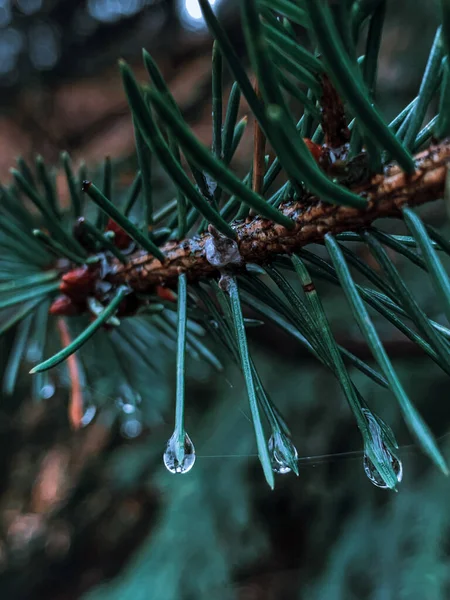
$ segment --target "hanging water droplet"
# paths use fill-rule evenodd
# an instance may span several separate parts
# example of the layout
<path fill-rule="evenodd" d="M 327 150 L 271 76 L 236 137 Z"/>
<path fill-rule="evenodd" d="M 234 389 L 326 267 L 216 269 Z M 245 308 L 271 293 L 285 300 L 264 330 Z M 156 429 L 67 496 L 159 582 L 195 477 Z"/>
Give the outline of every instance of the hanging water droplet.
<path fill-rule="evenodd" d="M 44 400 L 50 399 L 54 394 L 55 392 L 55 385 L 50 381 L 49 381 L 44 385 L 43 385 L 39 391 L 39 397 Z"/>
<path fill-rule="evenodd" d="M 136 408 L 133 404 L 127 403 L 126 403 L 122 405 L 122 411 L 126 414 L 132 414 L 136 409 Z"/>
<path fill-rule="evenodd" d="M 191 470 L 195 462 L 196 457 L 194 445 L 188 435 L 185 432 L 184 441 L 184 457 L 180 462 L 177 458 L 177 447 L 178 441 L 176 431 L 168 441 L 163 457 L 164 464 L 168 471 L 174 474 L 184 474 Z"/>
<path fill-rule="evenodd" d="M 376 486 L 383 489 L 388 489 L 388 487 L 379 474 L 375 467 L 373 463 L 367 455 L 364 455 L 363 464 L 365 473 L 371 482 Z M 390 457 L 392 467 L 396 475 L 398 483 L 402 482 L 403 472 L 403 467 L 401 461 L 394 455 L 390 453 L 385 449 Z"/>
<path fill-rule="evenodd" d="M 95 416 L 97 411 L 96 407 L 94 405 L 91 405 L 87 406 L 81 419 L 81 427 L 85 427 L 91 423 Z"/>
<path fill-rule="evenodd" d="M 204 246 L 205 255 L 208 262 L 212 265 L 218 268 L 222 268 L 232 264 L 240 264 L 242 260 L 237 242 L 228 238 L 216 230 L 214 226 L 209 225 L 208 230 L 210 236 L 206 238 Z"/>
<path fill-rule="evenodd" d="M 388 425 L 380 418 L 373 414 L 370 410 L 363 408 L 363 412 L 367 420 L 371 437 L 371 449 L 377 458 L 377 460 L 387 468 L 389 463 L 397 482 L 400 483 L 403 475 L 403 469 L 402 464 L 395 454 L 398 444 L 392 431 Z M 392 475 L 389 477 L 391 485 L 387 485 L 375 467 L 367 452 L 364 455 L 363 463 L 364 471 L 371 482 L 376 486 L 383 489 L 388 489 L 395 486 L 395 480 L 393 480 Z"/>
<path fill-rule="evenodd" d="M 268 450 L 272 457 L 272 470 L 278 474 L 286 474 L 292 471 L 291 463 L 296 463 L 298 459 L 298 454 L 297 450 L 289 438 L 279 433 L 274 433 L 270 438 L 268 444 Z"/>
<path fill-rule="evenodd" d="M 121 426 L 121 433 L 125 438 L 132 439 L 137 437 L 141 434 L 142 430 L 142 425 L 140 421 L 134 418 L 128 419 L 123 422 Z"/>

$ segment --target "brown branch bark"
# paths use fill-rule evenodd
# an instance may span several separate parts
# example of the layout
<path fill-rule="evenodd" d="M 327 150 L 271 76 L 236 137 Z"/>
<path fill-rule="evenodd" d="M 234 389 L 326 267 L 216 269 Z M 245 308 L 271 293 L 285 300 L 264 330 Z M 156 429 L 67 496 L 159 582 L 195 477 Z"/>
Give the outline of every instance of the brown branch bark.
<path fill-rule="evenodd" d="M 252 218 L 234 226 L 243 263 L 253 263 L 262 264 L 269 261 L 276 254 L 292 252 L 308 244 L 321 241 L 328 232 L 335 234 L 345 231 L 358 231 L 368 226 L 379 217 L 401 217 L 401 210 L 405 205 L 416 206 L 442 198 L 450 155 L 450 140 L 446 140 L 438 145 L 433 146 L 416 156 L 417 169 L 413 175 L 407 175 L 396 165 L 387 167 L 384 173 L 375 176 L 365 184 L 352 189 L 368 200 L 367 208 L 361 209 L 327 204 L 312 196 L 300 202 L 289 201 L 280 206 L 280 210 L 295 222 L 295 227 L 289 230 L 282 226 L 260 217 Z M 164 263 L 143 252 L 136 253 L 126 267 L 117 261 L 109 278 L 115 284 L 127 283 L 135 291 L 150 292 L 155 285 L 173 285 L 181 272 L 185 272 L 191 281 L 201 278 L 217 275 L 217 268 L 208 262 L 205 251 L 205 244 L 209 237 L 209 233 L 199 237 L 166 244 L 162 249 L 168 257 Z"/>

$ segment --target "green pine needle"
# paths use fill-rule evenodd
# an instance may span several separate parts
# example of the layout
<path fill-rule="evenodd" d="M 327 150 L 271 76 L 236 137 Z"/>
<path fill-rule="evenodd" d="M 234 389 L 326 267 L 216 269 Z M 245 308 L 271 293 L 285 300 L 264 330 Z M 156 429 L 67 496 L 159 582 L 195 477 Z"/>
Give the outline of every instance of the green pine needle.
<path fill-rule="evenodd" d="M 444 474 L 448 474 L 448 468 L 431 432 L 409 399 L 387 355 L 376 331 L 360 297 L 338 245 L 331 234 L 326 234 L 325 243 L 353 313 L 355 319 L 358 323 L 367 343 L 389 383 L 389 385 L 399 404 L 406 424 L 417 439 L 422 449 L 433 461 Z"/>
<path fill-rule="evenodd" d="M 84 345 L 88 339 L 92 337 L 97 330 L 113 316 L 121 302 L 129 291 L 127 287 L 120 287 L 113 298 L 108 305 L 86 329 L 66 347 L 62 349 L 52 357 L 37 365 L 30 370 L 30 374 L 40 373 L 56 366 L 65 360 Z"/>
<path fill-rule="evenodd" d="M 176 457 L 179 463 L 183 463 L 184 457 L 185 440 L 184 417 L 185 383 L 185 363 L 186 341 L 187 296 L 187 286 L 186 277 L 183 273 L 178 279 L 178 304 L 177 347 L 176 384 L 175 435 L 178 442 L 176 446 Z"/>
<path fill-rule="evenodd" d="M 83 184 L 83 191 L 114 221 L 137 243 L 164 263 L 165 257 L 161 250 L 126 217 L 116 208 L 92 182 L 86 181 Z"/>
<path fill-rule="evenodd" d="M 235 278 L 229 278 L 228 291 L 230 298 L 233 318 L 242 367 L 248 394 L 250 409 L 256 437 L 258 452 L 266 480 L 270 487 L 273 489 L 275 484 L 271 463 L 260 415 L 254 381 L 251 368 L 250 358 L 248 350 L 247 340 L 237 284 Z"/>
<path fill-rule="evenodd" d="M 342 97 L 346 100 L 365 131 L 381 148 L 389 152 L 407 172 L 413 172 L 415 168 L 414 161 L 406 148 L 400 143 L 387 126 L 371 103 L 369 96 L 363 85 L 362 80 L 350 62 L 335 25 L 328 5 L 322 0 L 305 0 L 314 33 L 325 62 Z"/>

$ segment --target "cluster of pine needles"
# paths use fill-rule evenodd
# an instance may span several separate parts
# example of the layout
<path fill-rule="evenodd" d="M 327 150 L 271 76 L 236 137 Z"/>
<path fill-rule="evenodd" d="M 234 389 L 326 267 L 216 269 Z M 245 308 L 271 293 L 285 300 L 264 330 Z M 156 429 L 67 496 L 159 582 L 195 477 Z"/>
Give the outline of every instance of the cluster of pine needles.
<path fill-rule="evenodd" d="M 60 157 L 72 202 L 63 208 L 56 191 L 55 174 L 39 156 L 32 167 L 20 158 L 9 185 L 1 186 L 0 231 L 0 333 L 14 332 L 2 386 L 4 394 L 13 395 L 22 363 L 32 367 L 32 395 L 36 400 L 50 396 L 55 384 L 48 371 L 56 367 L 56 382 L 71 384 L 70 418 L 75 428 L 86 422 L 86 388 L 91 390 L 94 405 L 105 390 L 115 394 L 134 417 L 153 399 L 150 391 L 158 377 L 163 377 L 167 355 L 176 352 L 175 428 L 164 455 L 165 466 L 174 473 L 186 473 L 195 462 L 194 445 L 184 429 L 186 353 L 221 370 L 217 350 L 239 364 L 245 381 L 259 458 L 268 484 L 274 487 L 274 473 L 298 472 L 298 455 L 287 423 L 269 394 L 248 350 L 247 330 L 261 321 L 244 317 L 246 306 L 289 334 L 337 377 L 361 433 L 366 473 L 377 486 L 395 489 L 402 477 L 396 441 L 391 429 L 373 412 L 352 381 L 349 368 L 358 369 L 393 396 L 415 441 L 445 475 L 449 469 L 431 432 L 407 394 L 375 328 L 368 307 L 384 317 L 450 375 L 450 329 L 430 319 L 420 307 L 389 253 L 400 253 L 427 274 L 450 320 L 450 284 L 438 253 L 450 254 L 450 241 L 420 220 L 408 203 L 408 182 L 413 182 L 418 165 L 414 157 L 421 149 L 431 159 L 435 148 L 444 153 L 444 167 L 425 166 L 421 181 L 422 203 L 445 195 L 446 137 L 450 132 L 450 94 L 448 56 L 450 48 L 450 5 L 442 0 L 442 25 L 436 33 L 417 97 L 388 125 L 376 108 L 376 79 L 386 0 L 345 0 L 333 12 L 326 0 L 241 0 L 241 25 L 253 74 L 252 78 L 207 0 L 199 0 L 203 16 L 214 39 L 212 55 L 212 148 L 207 148 L 191 132 L 151 56 L 144 51 L 143 58 L 150 82 L 138 82 L 126 62 L 119 63 L 134 125 L 138 171 L 124 198 L 114 194 L 112 161 L 105 159 L 102 181 L 90 181 L 85 165 L 75 170 L 66 152 Z M 313 279 L 328 281 L 343 292 L 377 365 L 373 367 L 336 343 Z M 382 185 L 394 163 L 403 180 L 403 205 L 392 200 L 392 212 L 402 216 L 410 236 L 388 235 L 370 224 L 379 215 L 363 185 Z M 244 99 L 255 120 L 253 165 L 242 179 L 229 167 L 247 126 L 247 117 L 238 120 L 240 104 Z M 176 186 L 176 198 L 155 211 L 152 166 L 157 160 Z M 352 242 L 365 243 L 379 267 L 373 268 L 352 250 Z M 323 244 L 329 257 L 304 247 L 310 240 Z M 437 98 L 438 113 L 423 127 L 425 118 Z M 228 98 L 224 98 L 225 72 L 233 81 Z M 351 272 L 360 272 L 367 283 L 356 283 Z M 315 213 L 306 236 L 305 217 Z M 150 414 L 158 414 L 159 406 L 152 406 Z"/>

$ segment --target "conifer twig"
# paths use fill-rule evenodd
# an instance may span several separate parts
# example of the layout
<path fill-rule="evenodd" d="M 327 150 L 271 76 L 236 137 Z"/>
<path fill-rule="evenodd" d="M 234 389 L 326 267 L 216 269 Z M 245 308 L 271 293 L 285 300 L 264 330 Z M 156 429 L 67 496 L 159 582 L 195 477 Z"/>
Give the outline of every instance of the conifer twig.
<path fill-rule="evenodd" d="M 243 223 L 234 225 L 242 264 L 251 263 L 263 264 L 276 254 L 290 253 L 308 244 L 322 241 L 327 232 L 335 234 L 346 231 L 358 231 L 368 226 L 377 219 L 383 217 L 401 217 L 401 208 L 407 205 L 413 207 L 442 198 L 450 159 L 450 140 L 448 139 L 437 145 L 432 146 L 415 157 L 416 171 L 410 175 L 401 170 L 397 165 L 387 167 L 383 174 L 374 175 L 366 184 L 356 186 L 351 190 L 368 200 L 367 208 L 362 209 L 346 206 L 331 205 L 311 196 L 297 202 L 289 201 L 279 206 L 280 211 L 295 222 L 295 227 L 289 230 L 281 225 L 260 217 L 250 218 Z M 199 238 L 169 242 L 161 248 L 167 259 L 163 263 L 149 254 L 140 252 L 131 257 L 128 266 L 115 261 L 108 279 L 116 285 L 125 284 L 139 292 L 150 291 L 156 285 L 174 285 L 180 273 L 186 272 L 189 282 L 217 274 L 217 268 L 209 263 L 206 256 L 205 245 L 211 235 L 207 233 Z"/>

